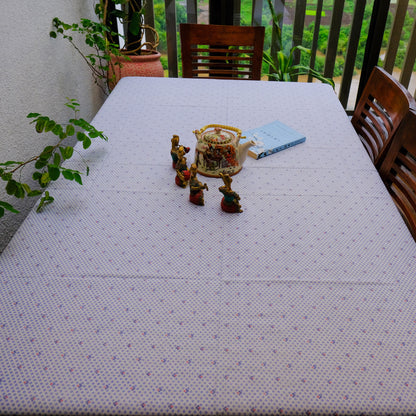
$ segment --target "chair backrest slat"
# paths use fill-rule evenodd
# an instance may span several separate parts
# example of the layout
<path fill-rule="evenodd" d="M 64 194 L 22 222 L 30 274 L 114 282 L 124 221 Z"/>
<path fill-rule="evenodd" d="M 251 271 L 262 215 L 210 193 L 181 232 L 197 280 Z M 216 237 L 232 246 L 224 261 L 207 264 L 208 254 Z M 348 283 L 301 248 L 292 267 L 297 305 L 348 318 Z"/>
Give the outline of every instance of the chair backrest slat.
<path fill-rule="evenodd" d="M 395 133 L 392 139 L 389 147 L 379 169 L 380 175 L 402 214 L 413 236 L 416 241 L 416 110 L 411 108 Z"/>
<path fill-rule="evenodd" d="M 203 76 L 213 78 L 260 80 L 265 28 L 261 26 L 237 26 L 193 24 L 180 24 L 180 31 L 181 40 L 182 72 L 184 78 L 189 78 Z"/>
<path fill-rule="evenodd" d="M 361 140 L 374 164 L 379 167 L 390 144 L 392 137 L 411 106 L 415 107 L 414 99 L 404 86 L 403 86 L 386 71 L 379 67 L 374 67 L 355 110 L 351 121 Z"/>

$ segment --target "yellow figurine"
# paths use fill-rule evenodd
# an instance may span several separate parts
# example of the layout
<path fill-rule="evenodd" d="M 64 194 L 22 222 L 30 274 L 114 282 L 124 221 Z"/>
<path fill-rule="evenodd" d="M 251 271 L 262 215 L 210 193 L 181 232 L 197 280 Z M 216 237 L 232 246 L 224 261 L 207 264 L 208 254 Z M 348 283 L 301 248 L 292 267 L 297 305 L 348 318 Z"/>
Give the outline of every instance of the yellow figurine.
<path fill-rule="evenodd" d="M 223 211 L 231 213 L 239 213 L 243 211 L 239 202 L 240 198 L 238 194 L 231 189 L 232 179 L 229 174 L 219 173 L 224 183 L 224 186 L 219 187 L 219 191 L 224 195 L 221 202 L 221 207 Z"/>
<path fill-rule="evenodd" d="M 176 169 L 176 165 L 178 161 L 178 151 L 180 146 L 179 145 L 179 136 L 174 134 L 171 140 L 171 150 L 170 152 L 172 160 L 172 166 L 175 170 Z M 190 150 L 190 148 L 188 147 L 183 147 L 185 151 L 185 153 L 188 153 Z"/>
<path fill-rule="evenodd" d="M 204 189 L 208 191 L 208 187 L 206 183 L 202 184 L 197 178 L 196 176 L 197 172 L 197 167 L 195 163 L 194 162 L 191 166 L 190 171 L 190 179 L 189 183 L 190 187 L 190 195 L 189 200 L 193 203 L 197 205 L 204 205 L 204 196 L 203 191 Z"/>
<path fill-rule="evenodd" d="M 187 164 L 186 157 L 184 156 L 185 152 L 185 150 L 183 146 L 179 146 L 177 153 L 178 157 L 178 160 L 176 164 L 176 172 L 177 174 L 175 178 L 175 183 L 179 186 L 183 188 L 185 188 L 186 187 L 190 177 L 190 173 L 188 169 Z"/>

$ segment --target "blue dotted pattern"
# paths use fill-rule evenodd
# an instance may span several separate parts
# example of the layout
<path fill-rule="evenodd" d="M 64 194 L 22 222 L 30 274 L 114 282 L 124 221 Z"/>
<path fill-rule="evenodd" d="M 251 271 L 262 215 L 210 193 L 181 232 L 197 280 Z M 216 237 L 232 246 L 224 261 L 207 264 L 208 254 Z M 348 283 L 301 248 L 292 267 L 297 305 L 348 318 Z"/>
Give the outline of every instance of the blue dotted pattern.
<path fill-rule="evenodd" d="M 70 167 L 79 170 L 86 159 L 92 170 L 83 187 L 58 181 L 50 190 L 57 200 L 41 214 L 31 212 L 0 258 L 0 412 L 4 414 L 196 414 L 413 415 L 416 409 L 416 310 L 415 306 L 416 246 L 407 229 L 330 88 L 320 84 L 290 84 L 255 82 L 128 78 L 121 81 L 93 122 L 111 138 L 108 143 L 96 142 L 87 153 L 68 162 Z M 221 211 L 218 178 L 199 178 L 209 186 L 203 207 L 188 203 L 188 190 L 176 187 L 169 152 L 173 132 L 192 150 L 187 156 L 191 162 L 195 141 L 191 131 L 214 122 L 248 129 L 278 119 L 306 135 L 306 142 L 261 160 L 248 158 L 231 186 L 241 195 L 242 214 L 228 214 Z M 138 114 L 146 114 L 147 121 L 138 128 Z"/>

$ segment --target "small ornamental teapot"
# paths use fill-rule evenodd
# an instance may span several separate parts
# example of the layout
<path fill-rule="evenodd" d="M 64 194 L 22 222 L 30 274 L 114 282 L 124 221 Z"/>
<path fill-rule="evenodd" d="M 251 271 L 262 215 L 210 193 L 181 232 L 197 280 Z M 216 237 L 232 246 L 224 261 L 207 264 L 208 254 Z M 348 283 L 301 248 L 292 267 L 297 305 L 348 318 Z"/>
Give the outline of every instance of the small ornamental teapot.
<path fill-rule="evenodd" d="M 248 141 L 242 144 L 239 144 L 242 132 L 240 129 L 228 126 L 213 124 L 209 124 L 201 129 L 193 131 L 197 139 L 195 154 L 195 163 L 199 173 L 206 176 L 215 177 L 219 177 L 223 174 L 234 175 L 240 171 L 248 153 L 248 149 L 256 144 L 254 141 Z"/>

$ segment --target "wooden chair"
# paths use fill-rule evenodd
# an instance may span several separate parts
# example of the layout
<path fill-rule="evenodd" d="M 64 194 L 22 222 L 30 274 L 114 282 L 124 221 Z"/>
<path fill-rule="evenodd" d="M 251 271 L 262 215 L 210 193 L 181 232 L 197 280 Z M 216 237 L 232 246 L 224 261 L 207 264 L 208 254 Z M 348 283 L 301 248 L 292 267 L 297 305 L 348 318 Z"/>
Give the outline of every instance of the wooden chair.
<path fill-rule="evenodd" d="M 265 29 L 261 26 L 239 26 L 195 24 L 180 24 L 180 29 L 183 78 L 202 77 L 207 77 L 221 79 L 243 79 L 260 80 Z"/>
<path fill-rule="evenodd" d="M 414 100 L 410 93 L 396 80 L 387 72 L 383 69 L 379 67 L 374 67 L 356 107 L 351 121 L 362 142 L 374 164 L 378 168 L 390 143 L 392 137 L 400 123 L 407 113 Z"/>
<path fill-rule="evenodd" d="M 415 240 L 416 240 L 416 110 L 411 108 L 397 130 L 386 153 L 385 157 L 381 164 L 379 171 L 381 177 L 402 214 Z"/>

